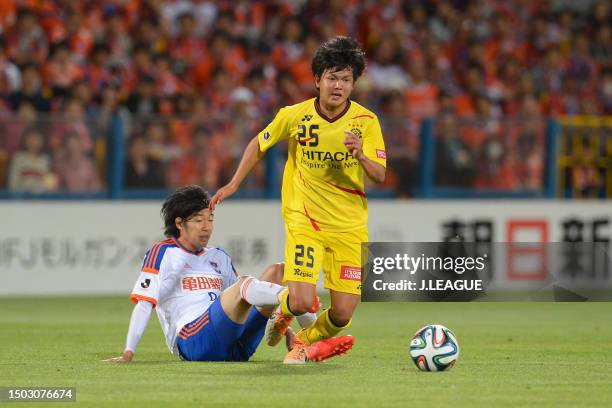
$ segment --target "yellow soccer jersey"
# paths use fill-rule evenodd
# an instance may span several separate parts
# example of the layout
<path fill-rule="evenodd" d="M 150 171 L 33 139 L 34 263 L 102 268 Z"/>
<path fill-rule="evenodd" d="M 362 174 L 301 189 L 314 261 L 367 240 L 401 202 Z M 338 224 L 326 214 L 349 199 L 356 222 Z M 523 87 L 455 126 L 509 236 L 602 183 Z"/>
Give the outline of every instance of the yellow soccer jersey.
<path fill-rule="evenodd" d="M 343 113 L 333 120 L 329 120 L 319 109 L 317 101 L 313 98 L 298 104 L 282 108 L 271 123 L 258 134 L 259 147 L 262 153 L 281 140 L 288 139 L 288 157 L 284 172 L 282 188 L 282 212 L 288 228 L 305 228 L 326 231 L 348 231 L 367 227 L 367 201 L 364 189 L 364 170 L 357 160 L 351 155 L 344 145 L 345 131 L 351 131 L 361 139 L 363 152 L 370 159 L 386 167 L 386 154 L 380 124 L 375 114 L 355 102 L 350 101 Z"/>

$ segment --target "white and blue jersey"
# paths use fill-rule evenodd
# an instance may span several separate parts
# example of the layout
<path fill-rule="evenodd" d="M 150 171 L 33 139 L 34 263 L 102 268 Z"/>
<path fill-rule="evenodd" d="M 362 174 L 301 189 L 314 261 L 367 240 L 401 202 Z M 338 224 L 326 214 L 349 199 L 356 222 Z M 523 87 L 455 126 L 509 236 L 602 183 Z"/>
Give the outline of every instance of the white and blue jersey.
<path fill-rule="evenodd" d="M 239 278 L 228 254 L 219 248 L 207 247 L 196 253 L 187 249 L 174 239 L 169 239 L 157 243 L 146 253 L 139 277 L 130 296 L 134 304 L 141 300 L 151 302 L 155 308 L 170 351 L 175 355 L 180 355 L 177 339 L 185 340 L 193 337 L 209 325 L 209 319 L 201 319 L 216 300 L 220 307 L 218 299 L 222 291 L 236 282 Z"/>

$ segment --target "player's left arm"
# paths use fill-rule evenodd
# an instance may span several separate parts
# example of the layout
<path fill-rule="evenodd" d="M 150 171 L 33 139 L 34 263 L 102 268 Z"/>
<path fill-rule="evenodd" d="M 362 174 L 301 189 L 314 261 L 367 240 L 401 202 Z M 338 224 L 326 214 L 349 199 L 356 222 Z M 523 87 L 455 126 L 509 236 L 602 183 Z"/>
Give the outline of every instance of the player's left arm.
<path fill-rule="evenodd" d="M 366 129 L 363 136 L 363 142 L 353 133 L 349 131 L 345 131 L 346 136 L 344 142 L 347 149 L 360 163 L 368 177 L 373 181 L 377 183 L 382 183 L 385 181 L 386 169 L 386 153 L 380 125 L 376 117 Z"/>

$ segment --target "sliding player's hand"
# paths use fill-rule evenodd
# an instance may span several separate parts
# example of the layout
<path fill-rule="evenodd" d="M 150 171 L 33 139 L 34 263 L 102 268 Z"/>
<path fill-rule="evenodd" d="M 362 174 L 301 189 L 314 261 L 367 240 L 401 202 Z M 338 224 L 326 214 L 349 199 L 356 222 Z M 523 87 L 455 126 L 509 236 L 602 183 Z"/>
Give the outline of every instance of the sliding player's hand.
<path fill-rule="evenodd" d="M 102 361 L 109 362 L 113 362 L 124 363 L 131 362 L 133 358 L 134 353 L 132 351 L 126 350 L 121 356 L 115 357 L 110 358 Z"/>
<path fill-rule="evenodd" d="M 346 136 L 344 140 L 344 144 L 347 149 L 355 159 L 360 160 L 364 155 L 362 150 L 361 143 L 360 139 L 353 133 L 349 131 L 345 131 Z"/>
<path fill-rule="evenodd" d="M 232 196 L 236 192 L 237 188 L 231 184 L 227 184 L 219 189 L 212 198 L 209 206 L 211 211 L 214 211 L 217 204 L 221 203 L 226 198 Z"/>

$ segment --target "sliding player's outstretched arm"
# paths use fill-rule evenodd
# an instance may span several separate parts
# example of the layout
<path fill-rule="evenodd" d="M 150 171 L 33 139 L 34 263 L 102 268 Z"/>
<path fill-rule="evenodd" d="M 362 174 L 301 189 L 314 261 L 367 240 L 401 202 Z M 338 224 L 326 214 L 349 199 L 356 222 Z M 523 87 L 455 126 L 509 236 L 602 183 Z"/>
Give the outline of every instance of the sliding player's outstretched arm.
<path fill-rule="evenodd" d="M 238 167 L 234 175 L 229 183 L 219 189 L 211 199 L 210 206 L 211 211 L 214 211 L 216 205 L 235 193 L 244 179 L 263 155 L 259 148 L 258 138 L 254 137 L 247 146 L 244 152 Z"/>
<path fill-rule="evenodd" d="M 105 361 L 122 362 L 130 362 L 133 358 L 137 346 L 148 324 L 153 305 L 149 301 L 140 300 L 134 307 L 131 317 L 127 336 L 125 349 L 122 355 L 108 359 Z"/>
<path fill-rule="evenodd" d="M 164 249 L 164 242 L 157 244 L 150 250 L 146 253 L 138 280 L 136 282 L 130 296 L 131 301 L 135 304 L 131 317 L 124 351 L 121 356 L 111 358 L 105 361 L 126 362 L 130 362 L 133 358 L 137 346 L 148 324 L 152 309 L 157 306 L 160 295 L 160 274 L 164 273 L 166 263 L 163 260 L 163 254 L 166 250 L 162 250 L 160 256 L 160 248 Z"/>

